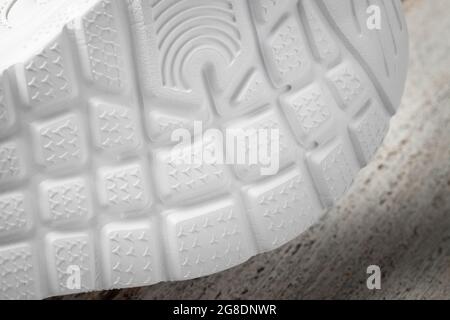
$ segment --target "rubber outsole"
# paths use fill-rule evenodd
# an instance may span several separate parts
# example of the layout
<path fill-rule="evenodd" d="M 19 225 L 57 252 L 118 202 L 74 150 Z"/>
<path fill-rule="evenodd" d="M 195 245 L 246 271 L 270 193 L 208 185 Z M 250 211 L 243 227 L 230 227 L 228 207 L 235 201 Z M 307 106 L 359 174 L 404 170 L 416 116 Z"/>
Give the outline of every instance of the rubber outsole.
<path fill-rule="evenodd" d="M 0 47 L 4 68 L 0 75 L 0 299 L 36 299 L 78 292 L 149 285 L 162 281 L 184 280 L 204 276 L 236 266 L 257 254 L 277 248 L 301 234 L 347 191 L 359 170 L 368 163 L 381 144 L 400 101 L 406 76 L 408 51 L 407 30 L 399 1 L 272 0 L 238 1 L 225 0 L 135 1 L 84 0 L 67 1 L 34 30 L 17 32 L 23 35 L 10 48 L 18 49 L 16 57 L 5 47 Z M 258 166 L 206 164 L 202 165 L 181 165 L 170 161 L 170 133 L 177 128 L 191 129 L 195 120 L 201 120 L 210 128 L 277 128 L 281 134 L 281 171 L 273 177 L 260 176 Z M 366 26 L 368 5 L 379 5 L 383 22 L 381 31 L 369 31 Z M 67 286 L 77 269 L 82 277 L 78 289 Z M 0 34 L 13 42 L 15 28 Z"/>

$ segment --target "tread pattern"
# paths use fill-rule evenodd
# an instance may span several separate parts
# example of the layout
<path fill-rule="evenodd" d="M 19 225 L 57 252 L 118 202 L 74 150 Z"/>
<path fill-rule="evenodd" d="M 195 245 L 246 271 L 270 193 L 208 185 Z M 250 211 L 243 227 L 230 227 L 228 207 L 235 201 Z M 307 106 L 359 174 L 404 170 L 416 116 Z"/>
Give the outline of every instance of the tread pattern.
<path fill-rule="evenodd" d="M 185 79 L 184 71 L 188 56 L 199 47 L 208 46 L 226 56 L 229 65 L 238 56 L 241 48 L 241 42 L 240 32 L 236 25 L 236 19 L 232 1 L 218 1 L 204 0 L 192 2 L 175 1 L 157 1 L 153 3 L 154 16 L 158 47 L 160 51 L 160 60 L 162 83 L 164 87 L 188 92 L 192 89 Z"/>
<path fill-rule="evenodd" d="M 260 246 L 265 250 L 269 250 L 277 248 L 291 240 L 311 226 L 318 218 L 322 209 L 315 194 L 311 194 L 311 186 L 307 184 L 306 180 L 298 170 L 294 170 L 284 175 L 269 182 L 251 187 L 246 193 L 246 197 L 249 207 L 250 219 L 255 226 L 255 230 Z"/>
<path fill-rule="evenodd" d="M 406 27 L 397 0 L 372 0 L 382 6 L 389 28 L 375 37 L 364 31 L 360 21 L 365 10 L 359 1 L 344 0 L 343 8 L 337 8 L 332 0 L 88 0 L 63 8 L 37 31 L 33 41 L 41 46 L 29 59 L 0 73 L 0 298 L 15 299 L 20 298 L 33 299 L 85 291 L 142 286 L 169 280 L 185 280 L 204 276 L 236 266 L 256 254 L 280 247 L 303 232 L 318 220 L 326 208 L 336 203 L 348 189 L 360 168 L 368 163 L 382 142 L 398 102 L 398 94 L 388 90 L 389 86 L 402 87 L 405 70 L 400 60 L 405 58 Z M 177 128 L 192 129 L 193 121 L 204 121 L 208 127 L 221 129 L 278 129 L 280 133 L 280 172 L 274 176 L 263 176 L 258 165 L 225 165 L 218 160 L 207 164 L 188 164 L 174 159 L 170 133 Z M 193 158 L 200 150 L 213 155 L 218 141 L 196 138 L 193 150 L 175 149 L 181 155 Z M 80 270 L 80 288 L 68 287 L 74 266 Z M 379 60 L 361 48 L 368 43 L 380 53 Z M 342 16 L 352 14 L 353 26 L 342 25 Z M 380 73 L 387 61 L 388 76 Z"/>
<path fill-rule="evenodd" d="M 172 150 L 164 150 L 159 152 L 155 165 L 155 178 L 159 183 L 159 192 L 160 198 L 167 202 L 186 201 L 194 199 L 205 193 L 214 193 L 218 190 L 224 190 L 230 179 L 229 175 L 226 170 L 225 166 L 220 164 L 216 160 L 209 163 L 204 162 L 199 164 L 195 163 L 196 154 L 210 152 L 214 152 L 208 150 L 216 149 L 215 142 L 206 140 L 199 142 L 193 146 L 192 150 L 181 149 L 176 152 L 180 154 L 180 157 L 174 158 Z M 183 156 L 192 158 L 192 165 L 186 161 L 183 161 Z"/>
<path fill-rule="evenodd" d="M 171 213 L 167 218 L 166 228 L 172 240 L 169 248 L 173 258 L 173 266 L 176 279 L 189 279 L 204 276 L 230 268 L 247 260 L 252 254 L 252 249 L 247 238 L 248 234 L 240 212 L 231 201 L 226 200 L 206 206 L 200 210 L 195 210 Z"/>
<path fill-rule="evenodd" d="M 314 142 L 314 138 L 318 136 L 322 131 L 328 129 L 333 122 L 333 109 L 337 108 L 336 103 L 331 96 L 329 91 L 322 83 L 316 83 L 297 92 L 294 92 L 286 97 L 282 104 L 283 109 L 287 117 L 291 127 L 300 143 L 306 146 L 310 145 Z"/>
<path fill-rule="evenodd" d="M 113 168 L 103 168 L 100 172 L 101 202 L 104 206 L 126 213 L 135 211 L 144 208 L 149 202 L 149 191 L 141 164 L 137 163 L 134 163 L 129 165 Z"/>
<path fill-rule="evenodd" d="M 0 183 L 4 184 L 13 181 L 18 181 L 24 176 L 25 172 L 24 155 L 23 151 L 18 142 L 13 140 L 2 144 L 0 144 Z"/>
<path fill-rule="evenodd" d="M 26 244 L 20 244 L 13 247 L 3 248 L 0 251 L 0 299 L 17 300 L 28 299 L 28 300 L 37 298 L 37 276 L 35 268 L 35 264 L 31 247 Z"/>
<path fill-rule="evenodd" d="M 92 290 L 95 286 L 95 281 L 93 273 L 95 269 L 94 267 L 92 242 L 88 234 L 84 233 L 70 235 L 50 234 L 46 238 L 47 251 L 49 255 L 49 275 L 54 291 L 61 295 L 77 291 L 84 292 Z M 80 289 L 73 289 L 68 285 L 70 275 L 69 271 L 71 266 L 75 266 L 79 268 L 80 272 Z"/>
<path fill-rule="evenodd" d="M 248 141 L 246 143 L 246 164 L 235 165 L 234 169 L 237 176 L 244 181 L 253 181 L 261 178 L 261 173 L 262 165 L 249 164 L 250 142 L 258 140 L 252 139 L 257 135 L 257 131 L 262 129 L 269 130 L 278 130 L 279 134 L 279 154 L 275 155 L 279 158 L 279 165 L 281 169 L 295 163 L 295 154 L 290 146 L 294 145 L 295 143 L 291 137 L 288 129 L 284 127 L 281 117 L 274 111 L 269 111 L 254 118 L 241 122 L 237 121 L 229 128 L 232 130 L 242 129 L 247 130 L 254 129 L 255 131 L 253 135 L 249 137 Z M 259 150 L 264 150 L 264 146 L 260 140 Z"/>
<path fill-rule="evenodd" d="M 88 70 L 88 77 L 96 84 L 102 88 L 113 92 L 122 90 L 124 83 L 124 68 L 122 58 L 121 47 L 119 43 L 117 27 L 111 1 L 100 1 L 97 5 L 90 10 L 82 19 L 82 36 L 84 36 L 87 46 L 82 48 L 82 54 L 85 58 Z"/>
<path fill-rule="evenodd" d="M 20 193 L 15 193 L 11 194 L 6 194 L 0 198 L 0 235 L 4 236 L 10 234 L 14 234 L 21 233 L 25 231 L 30 227 L 31 219 L 30 211 L 27 205 L 27 201 L 24 194 Z"/>
<path fill-rule="evenodd" d="M 36 150 L 37 162 L 49 170 L 55 170 L 59 168 L 78 166 L 82 165 L 86 159 L 87 155 L 87 150 L 86 141 L 83 136 L 80 118 L 76 115 L 69 115 L 54 119 L 47 122 L 34 124 L 36 142 Z"/>
<path fill-rule="evenodd" d="M 92 201 L 87 181 L 83 178 L 76 178 L 72 179 L 59 181 L 46 181 L 41 186 L 42 208 L 41 210 L 43 219 L 53 223 L 69 223 L 87 219 L 92 215 Z"/>
<path fill-rule="evenodd" d="M 39 106 L 51 103 L 52 102 L 65 100 L 71 92 L 71 87 L 64 68 L 64 61 L 61 52 L 61 48 L 59 43 L 54 43 L 28 63 L 25 67 L 25 72 L 28 85 L 28 99 L 31 106 Z"/>
<path fill-rule="evenodd" d="M 153 284 L 158 281 L 160 271 L 155 261 L 157 249 L 154 235 L 151 232 L 151 226 L 145 223 L 141 224 L 132 224 L 124 226 L 123 224 L 109 225 L 103 230 L 103 240 L 105 243 L 105 251 L 107 254 L 106 260 L 109 267 L 107 280 L 109 288 L 120 288 L 147 285 Z"/>
<path fill-rule="evenodd" d="M 95 131 L 94 135 L 97 147 L 105 151 L 117 152 L 119 150 L 136 149 L 141 142 L 137 132 L 137 119 L 132 109 L 120 106 L 103 104 L 93 106 L 95 113 L 92 126 Z"/>
<path fill-rule="evenodd" d="M 9 92 L 9 88 L 7 86 L 6 81 L 0 74 L 0 133 L 9 130 L 13 125 L 15 121 L 15 114 L 11 105 Z"/>

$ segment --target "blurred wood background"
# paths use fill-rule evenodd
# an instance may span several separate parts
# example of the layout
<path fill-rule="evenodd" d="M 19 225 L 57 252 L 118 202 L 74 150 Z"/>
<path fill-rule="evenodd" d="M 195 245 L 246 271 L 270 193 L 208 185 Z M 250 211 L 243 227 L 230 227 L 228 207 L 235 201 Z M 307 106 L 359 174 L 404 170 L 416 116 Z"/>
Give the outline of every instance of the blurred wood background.
<path fill-rule="evenodd" d="M 339 206 L 328 213 L 319 224 L 288 245 L 276 251 L 261 255 L 234 269 L 209 277 L 186 282 L 164 283 L 150 287 L 68 296 L 63 299 L 383 299 L 387 298 L 408 299 L 450 299 L 450 101 L 439 105 L 433 102 L 438 92 L 450 85 L 450 0 L 405 0 L 404 4 L 410 31 L 411 43 L 410 72 L 402 107 L 392 124 L 392 129 L 383 147 L 372 164 L 363 171 L 349 194 L 341 201 Z M 382 271 L 382 290 L 369 291 L 366 286 L 366 267 L 374 264 L 380 266 Z"/>

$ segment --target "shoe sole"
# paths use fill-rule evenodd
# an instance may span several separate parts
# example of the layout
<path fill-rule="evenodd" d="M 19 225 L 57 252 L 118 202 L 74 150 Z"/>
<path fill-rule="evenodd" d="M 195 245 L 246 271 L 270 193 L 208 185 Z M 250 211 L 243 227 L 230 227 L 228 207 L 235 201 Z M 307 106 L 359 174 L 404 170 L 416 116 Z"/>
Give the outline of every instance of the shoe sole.
<path fill-rule="evenodd" d="M 299 1 L 165 0 L 86 0 L 82 1 L 60 1 L 31 19 L 0 5 L 0 17 L 7 21 L 9 13 L 16 26 L 3 22 L 1 57 L 0 78 L 0 299 L 35 299 L 86 291 L 144 286 L 164 281 L 187 280 L 212 274 L 241 264 L 253 256 L 279 247 L 301 234 L 347 191 L 359 170 L 369 162 L 382 142 L 400 102 L 406 75 L 408 51 L 407 30 L 399 1 L 373 1 L 381 11 L 382 31 L 372 31 L 367 28 L 368 6 L 360 1 L 310 0 Z M 167 161 L 170 151 L 170 134 L 177 128 L 191 129 L 195 119 L 215 128 L 275 128 L 280 130 L 280 172 L 266 178 L 258 173 L 259 166 L 181 165 Z"/>

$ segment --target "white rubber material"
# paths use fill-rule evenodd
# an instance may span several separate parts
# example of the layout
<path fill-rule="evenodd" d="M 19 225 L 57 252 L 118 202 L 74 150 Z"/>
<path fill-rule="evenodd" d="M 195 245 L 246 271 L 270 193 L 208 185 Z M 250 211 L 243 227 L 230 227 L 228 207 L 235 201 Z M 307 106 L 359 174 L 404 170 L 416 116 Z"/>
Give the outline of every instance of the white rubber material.
<path fill-rule="evenodd" d="M 358 171 L 372 158 L 387 132 L 390 119 L 400 102 L 406 75 L 408 52 L 407 30 L 399 1 L 385 0 L 248 0 L 81 0 L 14 1 L 0 0 L 0 299 L 35 299 L 77 292 L 148 285 L 162 281 L 190 279 L 215 273 L 242 263 L 256 254 L 277 248 L 297 236 L 319 219 L 323 212 L 346 192 Z M 232 127 L 277 128 L 281 131 L 281 170 L 277 176 L 261 177 L 255 167 L 210 165 L 184 166 L 166 162 L 171 146 L 169 138 L 173 128 L 190 127 L 195 119 L 221 129 Z M 382 31 L 371 31 L 366 26 L 368 5 L 378 5 L 382 15 Z M 69 290 L 70 277 L 78 266 L 81 273 L 81 289 Z"/>

